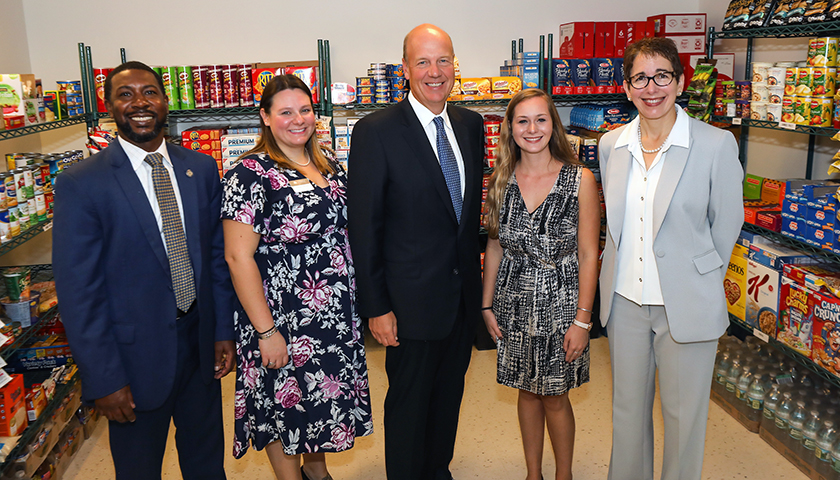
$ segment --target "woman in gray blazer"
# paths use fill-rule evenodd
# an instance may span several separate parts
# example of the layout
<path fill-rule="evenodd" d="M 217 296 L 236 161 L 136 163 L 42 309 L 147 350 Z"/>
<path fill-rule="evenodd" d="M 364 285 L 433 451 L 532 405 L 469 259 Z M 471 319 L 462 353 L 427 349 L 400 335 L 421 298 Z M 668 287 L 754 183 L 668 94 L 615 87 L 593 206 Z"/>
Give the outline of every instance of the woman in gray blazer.
<path fill-rule="evenodd" d="M 743 170 L 738 160 L 738 149 L 732 134 L 689 117 L 674 103 L 683 90 L 685 80 L 675 44 L 668 38 L 646 38 L 629 46 L 624 57 L 624 89 L 640 113 L 632 122 L 604 136 L 598 146 L 607 218 L 607 233 L 600 276 L 601 298 L 601 320 L 609 336 L 613 383 L 613 443 L 609 479 L 653 479 L 653 430 L 652 413 L 658 369 L 665 436 L 662 479 L 699 479 L 701 475 L 709 396 L 717 340 L 729 326 L 723 286 L 726 264 L 743 223 L 742 187 Z"/>

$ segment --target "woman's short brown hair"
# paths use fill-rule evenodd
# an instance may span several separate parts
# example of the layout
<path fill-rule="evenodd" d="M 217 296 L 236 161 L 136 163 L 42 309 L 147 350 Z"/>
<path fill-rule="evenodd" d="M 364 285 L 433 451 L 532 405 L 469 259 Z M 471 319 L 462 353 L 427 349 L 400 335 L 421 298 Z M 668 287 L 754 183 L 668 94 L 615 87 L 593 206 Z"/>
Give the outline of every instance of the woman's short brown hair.
<path fill-rule="evenodd" d="M 628 46 L 625 51 L 623 67 L 624 69 L 624 80 L 629 83 L 634 61 L 639 55 L 650 57 L 659 56 L 667 60 L 671 63 L 677 80 L 684 72 L 676 45 L 672 39 L 663 37 L 648 37 L 637 41 Z"/>

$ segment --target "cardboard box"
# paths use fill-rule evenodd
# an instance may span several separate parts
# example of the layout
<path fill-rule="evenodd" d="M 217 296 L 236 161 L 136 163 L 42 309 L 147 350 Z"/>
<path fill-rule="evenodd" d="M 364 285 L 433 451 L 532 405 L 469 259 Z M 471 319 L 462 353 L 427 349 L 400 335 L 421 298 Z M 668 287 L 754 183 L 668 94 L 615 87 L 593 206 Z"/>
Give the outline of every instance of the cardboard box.
<path fill-rule="evenodd" d="M 804 221 L 807 214 L 807 204 L 800 203 L 785 196 L 785 197 L 782 203 L 782 216 L 786 218 L 801 219 Z"/>
<path fill-rule="evenodd" d="M 754 223 L 758 226 L 762 227 L 775 232 L 780 232 L 782 220 L 781 213 L 781 207 L 775 204 L 773 207 L 760 210 L 756 212 L 755 221 Z"/>
<path fill-rule="evenodd" d="M 0 105 L 4 116 L 11 115 L 26 115 L 23 100 L 37 98 L 36 80 L 34 75 L 30 74 L 0 74 Z"/>
<path fill-rule="evenodd" d="M 522 80 L 523 89 L 534 88 L 539 88 L 539 65 L 525 65 L 523 69 L 523 73 Z"/>
<path fill-rule="evenodd" d="M 782 204 L 784 199 L 785 189 L 785 183 L 782 181 L 765 178 L 762 184 L 760 199 L 771 203 Z"/>
<path fill-rule="evenodd" d="M 614 57 L 623 57 L 629 39 L 633 38 L 635 27 L 635 22 L 621 21 L 623 22 L 615 22 L 615 29 L 614 38 L 615 48 Z"/>
<path fill-rule="evenodd" d="M 778 318 L 782 271 L 785 264 L 811 264 L 816 263 L 814 259 L 801 251 L 793 250 L 772 242 L 766 242 L 765 244 L 753 243 L 750 247 L 749 258 L 747 268 L 747 291 L 745 320 L 750 326 L 762 329 L 761 319 L 765 317 L 764 328 L 768 328 L 769 317 Z"/>
<path fill-rule="evenodd" d="M 522 81 L 519 77 L 502 76 L 500 77 L 491 77 L 490 82 L 491 94 L 501 94 L 508 95 L 508 98 L 522 90 Z"/>
<path fill-rule="evenodd" d="M 242 147 L 238 146 L 236 147 L 225 147 L 221 149 L 221 160 L 237 158 L 247 153 L 252 147 Z"/>
<path fill-rule="evenodd" d="M 676 45 L 678 53 L 683 54 L 703 54 L 706 52 L 705 35 L 665 35 L 665 37 L 673 40 Z"/>
<path fill-rule="evenodd" d="M 594 33 L 594 46 L 593 57 L 611 57 L 615 55 L 615 36 L 616 22 L 595 22 Z"/>
<path fill-rule="evenodd" d="M 183 147 L 194 151 L 198 151 L 207 152 L 213 150 L 221 150 L 221 145 L 219 140 L 189 140 L 181 143 Z"/>
<path fill-rule="evenodd" d="M 0 436 L 12 436 L 19 435 L 28 425 L 26 408 L 25 403 L 25 392 L 23 380 L 23 375 L 16 375 L 12 374 L 12 380 L 0 389 Z"/>
<path fill-rule="evenodd" d="M 747 174 L 745 176 L 743 188 L 743 198 L 747 200 L 756 200 L 761 199 L 761 191 L 764 178 L 753 174 Z"/>
<path fill-rule="evenodd" d="M 814 296 L 813 304 L 814 320 L 812 334 L 812 358 L 815 363 L 834 375 L 840 377 L 840 301 L 832 295 L 819 293 Z"/>
<path fill-rule="evenodd" d="M 476 77 L 472 78 L 461 78 L 461 89 L 464 96 L 471 96 L 482 97 L 491 93 L 491 84 L 490 79 L 483 77 Z"/>
<path fill-rule="evenodd" d="M 232 135 L 228 134 L 221 137 L 221 148 L 239 146 L 245 147 L 245 146 L 253 148 L 259 140 L 260 136 L 259 134 L 240 134 Z M 339 126 L 335 128 L 338 130 Z"/>
<path fill-rule="evenodd" d="M 807 234 L 807 225 L 803 219 L 799 219 L 784 217 L 783 216 L 782 221 L 781 233 L 784 235 L 797 240 L 805 242 L 805 238 Z"/>
<path fill-rule="evenodd" d="M 665 14 L 647 17 L 648 28 L 653 32 L 654 36 L 685 35 L 706 35 L 706 13 L 688 13 L 686 14 Z"/>
<path fill-rule="evenodd" d="M 559 58 L 590 58 L 594 56 L 594 44 L 595 22 L 574 22 L 560 25 L 559 30 Z"/>
<path fill-rule="evenodd" d="M 755 224 L 757 224 L 757 218 L 759 213 L 765 211 L 777 211 L 781 212 L 781 209 L 778 205 L 772 204 L 758 200 L 744 200 L 744 208 L 745 222 Z"/>
<path fill-rule="evenodd" d="M 746 283 L 748 258 L 749 248 L 741 245 L 736 244 L 733 249 L 724 282 L 724 287 L 727 299 L 727 308 L 729 313 L 742 320 L 745 320 L 746 298 L 747 287 Z"/>
<path fill-rule="evenodd" d="M 801 354 L 810 358 L 811 354 L 813 319 L 810 297 L 815 292 L 787 277 L 783 277 L 779 308 L 780 314 L 776 320 L 776 329 L 775 336 L 777 340 L 795 350 Z"/>
<path fill-rule="evenodd" d="M 182 144 L 185 142 L 195 140 L 220 140 L 221 135 L 225 133 L 225 129 L 203 129 L 199 127 L 194 127 L 181 132 Z"/>

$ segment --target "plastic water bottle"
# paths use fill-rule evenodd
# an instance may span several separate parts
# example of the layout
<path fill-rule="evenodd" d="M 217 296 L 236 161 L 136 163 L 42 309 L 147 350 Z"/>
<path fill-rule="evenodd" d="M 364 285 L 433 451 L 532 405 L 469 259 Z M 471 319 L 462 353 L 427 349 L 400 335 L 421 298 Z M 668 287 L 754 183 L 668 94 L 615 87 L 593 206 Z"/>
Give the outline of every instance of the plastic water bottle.
<path fill-rule="evenodd" d="M 720 357 L 715 366 L 715 376 L 714 374 L 715 381 L 712 385 L 712 390 L 721 395 L 725 393 L 726 376 L 731 365 L 732 361 L 732 354 L 729 352 L 724 352 Z"/>
<path fill-rule="evenodd" d="M 783 397 L 778 406 L 776 411 L 775 422 L 776 427 L 774 431 L 776 438 L 787 446 L 790 447 L 789 436 L 789 423 L 790 415 L 795 406 L 792 392 L 787 391 L 783 393 Z"/>
<path fill-rule="evenodd" d="M 801 450 L 803 453 L 802 457 L 806 464 L 813 465 L 815 459 L 815 455 L 814 451 L 816 447 L 816 441 L 818 432 L 822 425 L 822 421 L 820 415 L 820 411 L 817 409 L 813 409 L 809 412 L 808 417 L 803 425 L 803 434 L 801 442 Z"/>
<path fill-rule="evenodd" d="M 731 364 L 726 376 L 726 391 L 734 397 L 735 392 L 740 375 L 742 366 L 740 359 L 734 359 Z M 735 403 L 734 398 L 729 398 L 730 403 Z"/>
<path fill-rule="evenodd" d="M 837 440 L 837 430 L 833 420 L 825 420 L 822 427 L 818 432 L 816 442 L 816 447 L 814 451 L 816 457 L 818 461 L 815 465 L 815 470 L 819 473 L 825 476 L 830 476 L 833 470 L 831 466 L 831 454 L 834 444 Z"/>
<path fill-rule="evenodd" d="M 840 478 L 840 438 L 834 443 L 832 450 L 832 465 L 835 477 L 836 478 Z"/>
<path fill-rule="evenodd" d="M 802 444 L 804 424 L 807 420 L 808 416 L 808 412 L 806 408 L 806 402 L 803 400 L 796 401 L 794 410 L 791 412 L 789 420 L 789 428 L 788 432 L 790 437 L 790 445 L 792 450 L 801 458 L 807 462 L 809 460 L 804 455 Z"/>
<path fill-rule="evenodd" d="M 764 400 L 767 392 L 766 387 L 766 381 L 764 375 L 760 374 L 753 375 L 752 381 L 749 386 L 747 394 L 747 404 L 749 408 L 747 416 L 751 421 L 760 421 L 762 417 L 762 413 L 764 404 Z"/>
<path fill-rule="evenodd" d="M 775 417 L 777 408 L 782 395 L 780 385 L 776 384 L 773 384 L 765 396 L 763 405 L 761 423 L 761 428 L 774 435 L 775 423 Z"/>
<path fill-rule="evenodd" d="M 735 395 L 738 400 L 742 402 L 747 402 L 747 393 L 749 389 L 750 383 L 752 383 L 753 371 L 752 367 L 748 366 L 744 366 L 741 370 L 736 387 Z"/>

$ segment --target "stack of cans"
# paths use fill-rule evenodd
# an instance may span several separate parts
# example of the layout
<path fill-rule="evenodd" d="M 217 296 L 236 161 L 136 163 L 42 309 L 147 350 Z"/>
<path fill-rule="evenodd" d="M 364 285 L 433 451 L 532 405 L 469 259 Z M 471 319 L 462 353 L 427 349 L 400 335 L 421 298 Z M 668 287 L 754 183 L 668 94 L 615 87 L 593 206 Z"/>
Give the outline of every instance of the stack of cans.
<path fill-rule="evenodd" d="M 496 159 L 498 158 L 498 150 L 499 146 L 501 125 L 504 119 L 502 116 L 496 115 L 484 115 L 484 122 L 485 154 L 485 164 L 489 167 L 494 167 Z"/>
<path fill-rule="evenodd" d="M 397 103 L 403 100 L 407 94 L 408 90 L 408 83 L 404 76 L 403 68 L 402 64 L 388 64 L 387 69 L 388 79 L 390 91 L 390 103 Z"/>
<path fill-rule="evenodd" d="M 66 92 L 67 108 L 68 115 L 70 117 L 84 114 L 84 104 L 82 94 L 81 81 L 57 81 L 58 90 Z"/>
<path fill-rule="evenodd" d="M 374 87 L 374 102 L 378 104 L 383 104 L 390 103 L 390 83 L 388 80 L 388 64 L 384 63 L 371 63 L 368 72 L 368 76 L 371 77 Z"/>
<path fill-rule="evenodd" d="M 252 76 L 253 64 L 231 64 L 227 65 L 153 67 L 162 77 L 166 93 L 169 99 L 169 110 L 185 110 L 211 108 L 254 107 L 254 99 L 252 83 Z"/>

